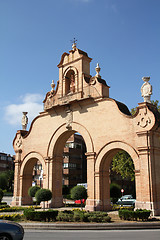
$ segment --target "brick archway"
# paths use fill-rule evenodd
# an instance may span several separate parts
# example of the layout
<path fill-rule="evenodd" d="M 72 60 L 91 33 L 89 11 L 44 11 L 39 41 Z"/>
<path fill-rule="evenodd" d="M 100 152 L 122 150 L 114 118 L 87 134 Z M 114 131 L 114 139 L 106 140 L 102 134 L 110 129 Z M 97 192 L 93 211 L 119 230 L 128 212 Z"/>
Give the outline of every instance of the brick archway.
<path fill-rule="evenodd" d="M 63 158 L 62 153 L 63 155 L 64 146 L 68 138 L 73 134 L 77 132 L 82 136 L 86 144 L 87 152 L 87 154 L 94 151 L 93 150 L 94 148 L 92 139 L 89 133 L 86 128 L 82 125 L 76 122 L 72 122 L 72 130 L 68 131 L 66 128 L 65 124 L 61 125 L 54 133 L 51 138 L 48 147 L 47 154 L 50 164 L 50 177 L 49 175 L 50 180 L 48 183 L 48 188 L 52 190 L 53 195 L 52 202 L 51 204 L 58 207 L 63 205 L 62 198 L 62 183 L 61 185 L 62 179 L 62 166 Z"/>
<path fill-rule="evenodd" d="M 136 150 L 134 149 L 126 143 L 124 142 L 115 141 L 107 144 L 100 150 L 97 156 L 95 166 L 95 207 L 93 207 L 97 210 L 107 210 L 109 209 L 111 205 L 110 200 L 110 194 L 109 177 L 110 173 L 109 172 L 110 165 L 112 160 L 116 153 L 117 153 L 121 150 L 123 150 L 127 152 L 131 157 L 133 161 L 135 168 L 135 182 L 137 185 L 136 190 L 137 188 L 136 199 L 139 199 L 140 191 L 139 193 L 138 183 L 139 179 L 137 173 L 141 172 L 140 171 L 139 166 L 139 156 Z"/>
<path fill-rule="evenodd" d="M 90 75 L 90 63 L 92 59 L 88 57 L 87 53 L 75 47 L 68 53 L 64 53 L 58 66 L 59 70 L 59 79 L 56 90 L 52 81 L 52 89 L 46 95 L 44 102 L 44 112 L 42 112 L 33 120 L 29 131 L 21 130 L 17 131 L 13 144 L 14 149 L 16 153 L 15 164 L 15 177 L 13 205 L 20 205 L 27 202 L 26 190 L 24 189 L 23 180 L 27 171 L 29 164 L 33 165 L 35 159 L 40 159 L 45 169 L 45 187 L 51 189 L 53 193 L 51 205 L 55 207 L 62 205 L 62 192 L 60 187 L 62 163 L 62 151 L 66 140 L 72 133 L 79 132 L 84 139 L 87 149 L 87 172 L 88 196 L 86 208 L 90 210 L 99 209 L 109 209 L 109 195 L 103 191 L 102 177 L 100 176 L 103 171 L 102 164 L 107 173 L 108 166 L 114 154 L 120 149 L 122 149 L 129 153 L 134 162 L 136 177 L 136 207 L 150 209 L 155 214 L 160 214 L 160 176 L 159 172 L 160 168 L 160 115 L 157 110 L 151 103 L 143 102 L 138 105 L 136 114 L 132 116 L 126 105 L 115 100 L 109 97 L 109 87 L 105 81 L 100 75 L 100 68 L 97 64 L 95 77 Z M 75 83 L 75 87 L 74 91 L 65 91 L 65 75 L 68 71 L 76 69 Z M 29 187 L 30 183 L 26 181 Z"/>
<path fill-rule="evenodd" d="M 16 162 L 16 166 L 15 171 L 15 174 L 18 174 L 19 178 L 15 178 L 15 182 L 14 185 L 17 186 L 16 189 L 17 190 L 16 195 L 20 196 L 18 198 L 13 197 L 14 206 L 15 205 L 19 204 L 21 205 L 30 204 L 32 203 L 32 199 L 28 196 L 28 188 L 32 186 L 33 172 L 33 168 L 37 161 L 38 161 L 42 164 L 43 172 L 44 188 L 45 186 L 46 180 L 45 182 L 46 172 L 46 164 L 44 159 L 42 155 L 36 152 L 31 152 L 25 156 L 23 161 L 21 162 Z M 20 171 L 18 172 L 16 172 L 16 171 Z"/>

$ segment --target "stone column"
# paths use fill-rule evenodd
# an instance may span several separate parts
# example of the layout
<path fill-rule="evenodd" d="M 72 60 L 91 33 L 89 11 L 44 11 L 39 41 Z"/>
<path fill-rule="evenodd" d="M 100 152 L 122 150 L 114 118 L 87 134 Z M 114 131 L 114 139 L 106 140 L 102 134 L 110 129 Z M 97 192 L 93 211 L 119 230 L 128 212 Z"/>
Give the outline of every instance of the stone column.
<path fill-rule="evenodd" d="M 95 177 L 96 195 L 96 204 L 95 209 L 97 210 L 106 211 L 111 209 L 110 194 L 109 174 L 109 170 L 102 170 L 104 171 L 97 172 L 95 173 Z"/>
<path fill-rule="evenodd" d="M 109 169 L 105 170 L 102 170 L 102 188 L 101 186 L 102 190 L 102 205 L 103 209 L 102 210 L 104 211 L 111 210 L 110 192 L 109 174 Z"/>
<path fill-rule="evenodd" d="M 95 205 L 95 209 L 99 211 L 100 210 L 102 209 L 102 197 L 101 195 L 102 191 L 101 186 L 102 188 L 102 172 L 95 172 L 95 189 L 96 187 L 95 196 L 96 200 Z"/>
<path fill-rule="evenodd" d="M 20 205 L 29 205 L 33 204 L 33 200 L 32 199 L 28 194 L 28 190 L 32 185 L 32 173 L 27 175 L 23 175 L 25 176 L 20 175 L 20 192 L 19 201 Z"/>
<path fill-rule="evenodd" d="M 136 200 L 136 208 L 139 208 L 152 210 L 152 204 L 153 206 L 152 197 L 152 183 L 151 176 L 150 156 L 148 149 L 144 149 L 146 148 L 142 149 L 141 149 L 139 154 L 140 158 L 141 169 L 140 170 L 140 179 L 139 184 L 137 182 L 136 186 L 137 188 L 136 195 L 137 193 Z M 140 183 L 140 186 L 137 185 L 139 185 Z"/>
<path fill-rule="evenodd" d="M 50 163 L 51 159 L 49 158 L 45 158 L 46 169 L 45 182 L 43 177 L 43 187 L 47 189 L 50 189 L 51 191 L 50 178 L 51 178 L 50 173 Z M 52 182 L 52 179 L 51 180 Z"/>
<path fill-rule="evenodd" d="M 19 201 L 20 187 L 20 171 L 21 155 L 22 151 L 21 150 L 17 150 L 16 153 L 15 162 L 14 160 L 15 165 L 14 180 L 14 191 L 11 205 L 14 206 L 18 206 L 20 205 Z"/>
<path fill-rule="evenodd" d="M 136 182 L 136 201 L 135 207 L 138 208 L 146 209 L 151 210 L 153 215 L 155 214 L 156 202 L 156 190 L 155 185 L 156 187 L 155 170 L 156 172 L 155 165 L 155 154 L 152 153 L 153 149 L 151 145 L 151 133 L 148 131 L 145 131 L 137 133 L 140 140 L 139 142 L 143 142 L 143 146 L 139 146 L 138 148 L 139 152 L 140 164 L 140 173 L 136 173 L 136 181 L 138 180 L 138 182 Z M 138 174 L 138 178 L 137 179 L 137 174 Z"/>
<path fill-rule="evenodd" d="M 95 153 L 93 152 L 88 152 L 86 153 L 87 159 L 87 191 L 88 197 L 86 202 L 86 206 L 85 209 L 87 210 L 94 211 L 95 209 Z"/>
<path fill-rule="evenodd" d="M 49 177 L 50 181 L 49 180 L 49 185 L 52 186 L 50 190 L 52 191 L 53 195 L 51 203 L 52 208 L 53 207 L 59 207 L 63 206 L 62 186 L 62 169 L 63 157 L 61 156 L 56 156 L 51 159 L 50 162 L 50 173 Z M 51 180 L 52 178 L 52 182 Z"/>

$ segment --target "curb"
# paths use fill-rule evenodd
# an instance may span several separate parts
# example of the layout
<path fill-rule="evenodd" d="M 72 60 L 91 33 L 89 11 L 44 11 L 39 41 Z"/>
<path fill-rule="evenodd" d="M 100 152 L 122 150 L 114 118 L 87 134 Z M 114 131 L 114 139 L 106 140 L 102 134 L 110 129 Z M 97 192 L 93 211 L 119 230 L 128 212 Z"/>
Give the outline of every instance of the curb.
<path fill-rule="evenodd" d="M 135 222 L 137 223 L 110 223 L 88 224 L 82 223 L 84 224 L 79 223 L 75 224 L 74 223 L 58 224 L 51 224 L 53 223 L 48 224 L 34 223 L 28 224 L 30 223 L 20 223 L 23 227 L 24 229 L 41 230 L 128 230 L 147 229 L 160 229 L 160 223 L 155 222 L 149 223 L 139 223 Z"/>

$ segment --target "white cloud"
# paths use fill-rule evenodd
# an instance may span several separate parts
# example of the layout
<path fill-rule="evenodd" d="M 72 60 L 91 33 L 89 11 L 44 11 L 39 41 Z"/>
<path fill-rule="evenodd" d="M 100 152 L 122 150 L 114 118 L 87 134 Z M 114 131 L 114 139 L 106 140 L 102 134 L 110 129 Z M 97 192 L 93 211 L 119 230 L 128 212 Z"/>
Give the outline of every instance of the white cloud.
<path fill-rule="evenodd" d="M 5 107 L 5 118 L 8 123 L 12 125 L 21 125 L 22 113 L 23 112 L 28 112 L 28 118 L 30 123 L 37 115 L 38 115 L 40 111 L 43 111 L 43 103 L 42 105 L 43 100 L 43 96 L 39 94 L 27 94 L 23 96 L 20 96 L 20 99 L 21 103 L 17 104 L 11 104 Z"/>

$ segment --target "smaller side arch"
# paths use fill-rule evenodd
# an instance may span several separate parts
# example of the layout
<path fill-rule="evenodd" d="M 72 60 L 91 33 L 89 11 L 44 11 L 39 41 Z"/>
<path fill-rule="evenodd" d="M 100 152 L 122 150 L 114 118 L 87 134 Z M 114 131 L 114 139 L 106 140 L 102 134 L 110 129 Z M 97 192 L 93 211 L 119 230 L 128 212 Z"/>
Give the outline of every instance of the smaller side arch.
<path fill-rule="evenodd" d="M 123 150 L 127 152 L 131 157 L 134 163 L 135 169 L 139 171 L 139 157 L 135 149 L 131 146 L 124 142 L 120 141 L 114 141 L 107 144 L 101 149 L 97 155 L 96 161 L 95 164 L 95 207 L 97 210 L 101 210 L 105 211 L 111 209 L 110 196 L 110 186 L 109 188 L 110 179 L 109 175 L 110 175 L 109 171 L 109 167 L 112 159 L 116 153 L 120 150 Z"/>
<path fill-rule="evenodd" d="M 20 167 L 19 181 L 19 204 L 22 205 L 28 205 L 32 204 L 32 199 L 28 194 L 28 189 L 32 186 L 32 182 L 33 178 L 32 179 L 33 172 L 33 168 L 35 164 L 38 160 L 41 162 L 43 169 L 43 181 L 45 181 L 46 173 L 46 168 L 44 159 L 42 155 L 36 152 L 31 152 L 27 154 L 22 161 L 22 163 Z"/>
<path fill-rule="evenodd" d="M 20 176 L 22 176 L 26 165 L 29 160 L 32 159 L 36 159 L 40 161 L 42 165 L 44 173 L 45 176 L 46 170 L 45 165 L 45 161 L 42 155 L 36 152 L 32 152 L 28 154 L 24 157 L 24 158 L 22 163 L 20 172 Z"/>
<path fill-rule="evenodd" d="M 121 149 L 127 152 L 128 152 L 128 153 L 131 157 L 134 163 L 135 169 L 138 170 L 139 170 L 139 156 L 137 152 L 133 147 L 128 144 L 124 142 L 118 141 L 115 141 L 111 142 L 107 144 L 101 149 L 97 155 L 95 166 L 95 172 L 98 172 L 100 168 L 101 163 L 105 155 L 109 154 L 110 151 L 115 151 L 113 150 L 119 149 L 119 150 Z"/>

